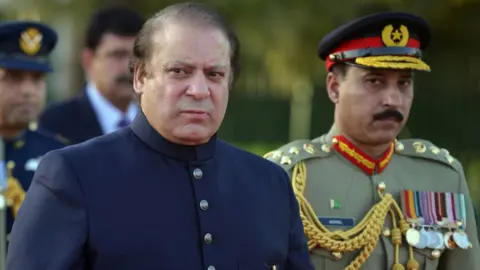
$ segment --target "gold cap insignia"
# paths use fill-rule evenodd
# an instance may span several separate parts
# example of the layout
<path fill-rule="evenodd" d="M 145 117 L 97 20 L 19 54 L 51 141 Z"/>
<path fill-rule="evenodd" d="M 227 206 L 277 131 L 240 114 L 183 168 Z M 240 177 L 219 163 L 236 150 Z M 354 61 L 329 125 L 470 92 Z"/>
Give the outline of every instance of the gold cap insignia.
<path fill-rule="evenodd" d="M 19 41 L 20 49 L 21 47 L 22 51 L 28 55 L 34 55 L 39 52 L 40 48 L 41 50 L 43 36 L 39 30 L 34 28 L 30 28 L 21 33 Z"/>
<path fill-rule="evenodd" d="M 396 28 L 392 25 L 389 25 L 385 26 L 382 32 L 382 40 L 386 47 L 403 47 L 407 46 L 409 39 L 409 32 L 407 27 L 403 25 L 402 25 L 398 28 Z"/>

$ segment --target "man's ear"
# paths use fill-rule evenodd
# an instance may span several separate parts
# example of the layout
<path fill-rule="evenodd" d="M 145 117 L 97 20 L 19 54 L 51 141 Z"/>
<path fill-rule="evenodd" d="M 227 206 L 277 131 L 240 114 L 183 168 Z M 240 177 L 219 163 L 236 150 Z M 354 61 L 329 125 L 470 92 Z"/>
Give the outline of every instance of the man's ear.
<path fill-rule="evenodd" d="M 336 74 L 333 72 L 329 72 L 327 76 L 326 82 L 327 92 L 330 99 L 334 104 L 338 103 L 339 99 L 339 94 L 340 82 L 341 78 L 340 75 Z"/>
<path fill-rule="evenodd" d="M 145 83 L 145 66 L 142 64 L 136 64 L 133 71 L 133 85 L 134 91 L 138 94 L 142 94 L 143 92 L 144 87 Z"/>

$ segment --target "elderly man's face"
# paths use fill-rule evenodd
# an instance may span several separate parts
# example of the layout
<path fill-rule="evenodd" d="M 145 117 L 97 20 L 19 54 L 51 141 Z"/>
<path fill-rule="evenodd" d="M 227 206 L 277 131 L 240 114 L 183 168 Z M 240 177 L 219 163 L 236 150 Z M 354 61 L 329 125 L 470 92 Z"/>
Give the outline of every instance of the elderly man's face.
<path fill-rule="evenodd" d="M 395 139 L 405 124 L 408 118 L 413 98 L 413 76 L 411 71 L 393 70 L 368 69 L 356 67 L 349 67 L 344 76 L 330 73 L 327 83 L 330 98 L 336 103 L 337 119 L 340 123 L 343 132 L 357 141 L 365 144 L 372 145 L 389 143 Z"/>
<path fill-rule="evenodd" d="M 0 69 L 0 117 L 1 125 L 7 127 L 24 127 L 31 121 L 35 120 L 40 112 L 43 108 L 45 103 L 46 83 L 44 73 L 26 71 L 6 70 Z"/>
<path fill-rule="evenodd" d="M 153 40 L 152 58 L 147 68 L 147 75 L 141 78 L 135 75 L 135 90 L 142 95 L 142 107 L 145 114 L 154 127 L 166 138 L 177 143 L 194 145 L 206 142 L 218 129 L 224 117 L 228 101 L 229 91 L 229 82 L 231 74 L 230 61 L 231 48 L 225 35 L 217 29 L 190 25 L 169 23 L 165 28 L 154 35 Z"/>

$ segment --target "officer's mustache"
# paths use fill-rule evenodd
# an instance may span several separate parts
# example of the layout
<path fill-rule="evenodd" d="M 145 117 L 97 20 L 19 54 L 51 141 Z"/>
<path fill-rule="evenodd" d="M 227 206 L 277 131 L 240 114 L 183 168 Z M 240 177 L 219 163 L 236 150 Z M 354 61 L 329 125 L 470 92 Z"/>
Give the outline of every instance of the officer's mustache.
<path fill-rule="evenodd" d="M 373 118 L 375 121 L 379 120 L 383 120 L 388 119 L 393 117 L 394 118 L 399 122 L 402 122 L 404 118 L 403 114 L 396 110 L 390 109 L 382 112 L 378 113 L 373 116 Z"/>
<path fill-rule="evenodd" d="M 132 76 L 131 76 L 124 74 L 125 75 L 118 76 L 115 80 L 117 83 L 122 84 L 120 83 L 125 83 L 132 84 Z"/>

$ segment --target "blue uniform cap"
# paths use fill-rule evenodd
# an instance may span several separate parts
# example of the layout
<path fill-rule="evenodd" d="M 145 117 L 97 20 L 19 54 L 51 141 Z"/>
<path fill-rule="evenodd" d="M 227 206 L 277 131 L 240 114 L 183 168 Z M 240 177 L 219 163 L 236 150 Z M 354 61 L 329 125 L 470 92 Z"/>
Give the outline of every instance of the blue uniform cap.
<path fill-rule="evenodd" d="M 0 68 L 7 69 L 31 71 L 50 72 L 52 68 L 49 62 L 48 56 L 55 47 L 58 39 L 57 33 L 50 27 L 42 23 L 30 21 L 13 21 L 0 23 Z"/>
<path fill-rule="evenodd" d="M 330 71 L 333 66 L 338 63 L 345 63 L 368 68 L 407 69 L 426 71 L 430 71 L 429 65 L 422 60 L 422 54 L 430 42 L 431 36 L 431 32 L 429 24 L 422 18 L 416 15 L 404 12 L 382 12 L 368 15 L 357 19 L 339 27 L 328 34 L 320 41 L 318 48 L 318 56 L 322 59 L 326 61 L 326 68 Z"/>

